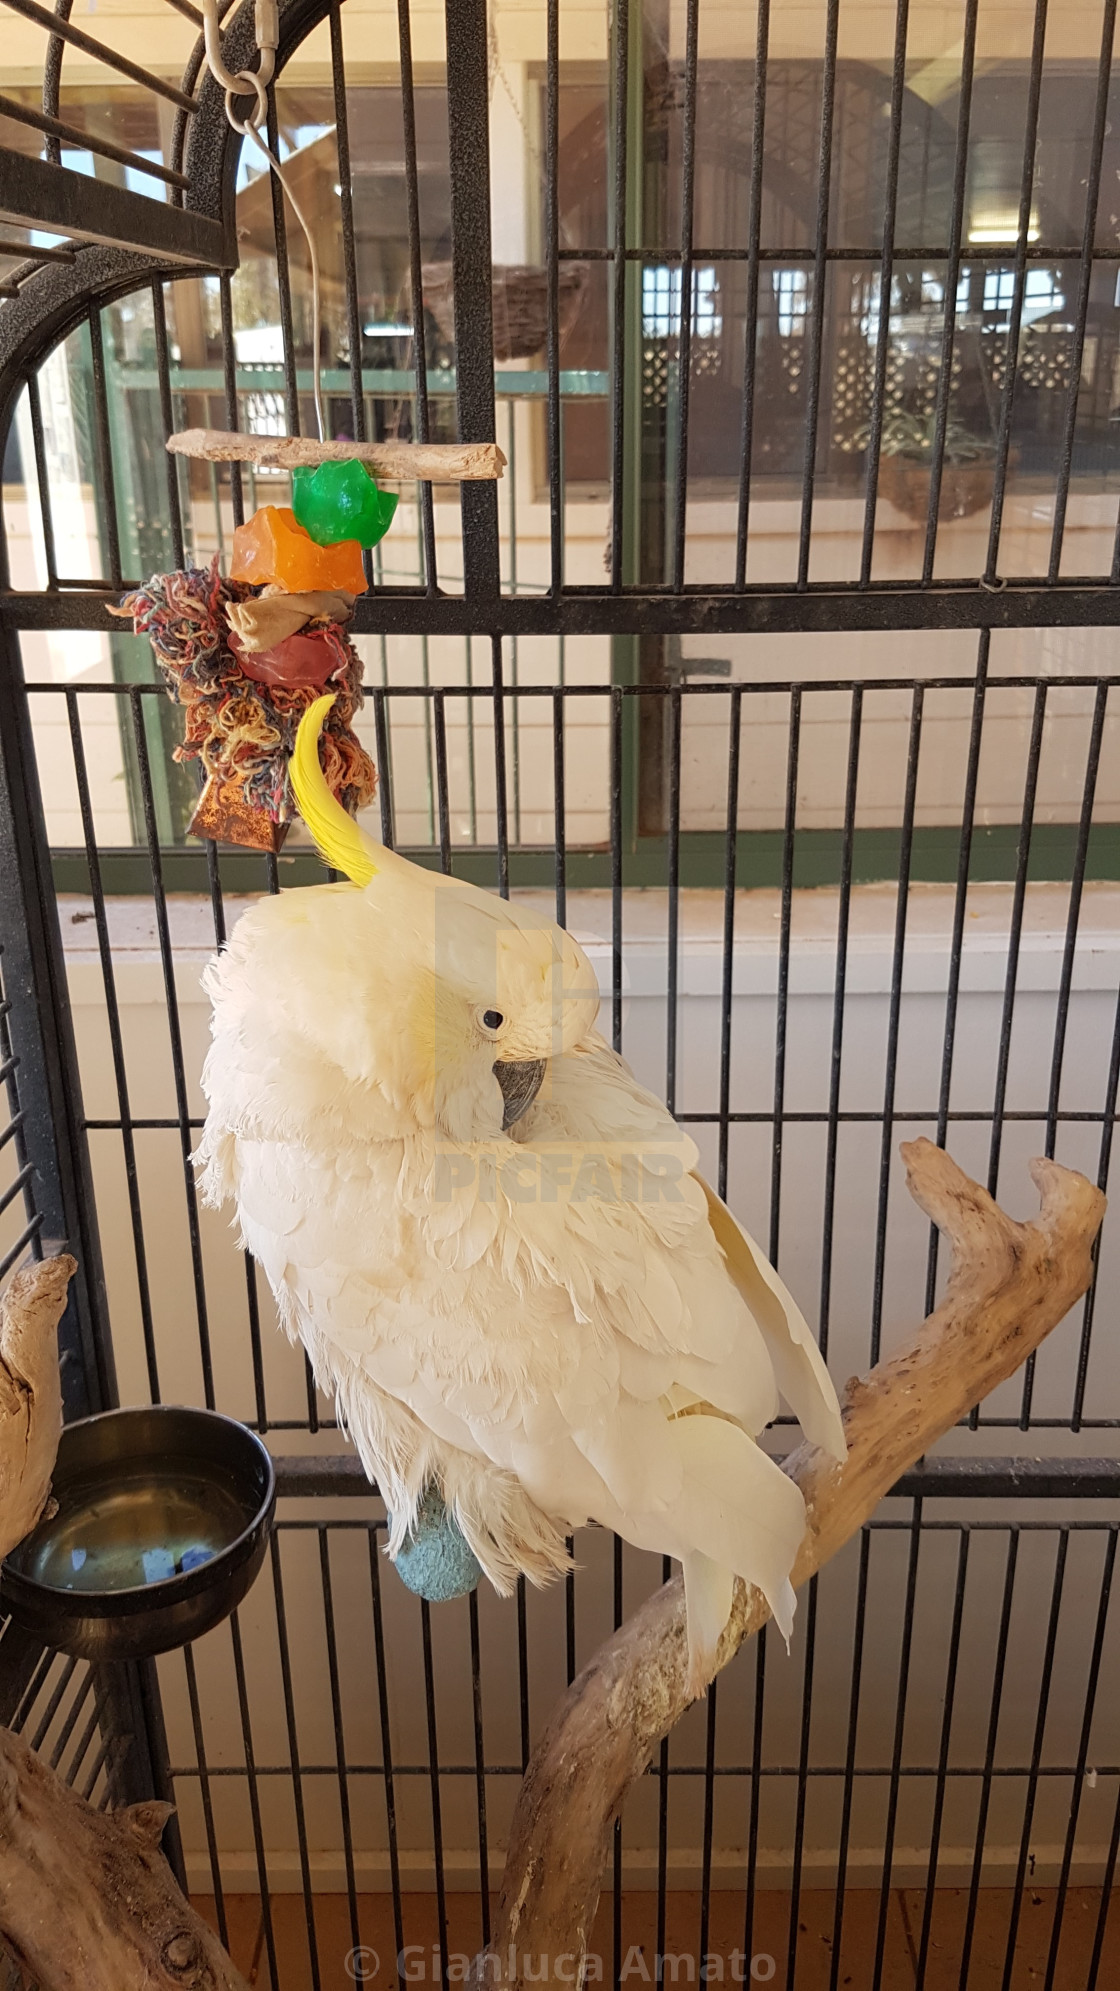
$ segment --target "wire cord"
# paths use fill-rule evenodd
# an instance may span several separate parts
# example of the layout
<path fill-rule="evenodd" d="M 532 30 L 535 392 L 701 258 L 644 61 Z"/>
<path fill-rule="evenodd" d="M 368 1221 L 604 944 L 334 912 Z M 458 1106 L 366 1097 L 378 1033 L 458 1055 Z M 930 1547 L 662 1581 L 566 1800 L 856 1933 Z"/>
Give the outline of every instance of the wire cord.
<path fill-rule="evenodd" d="M 274 77 L 279 34 L 277 0 L 256 0 L 255 30 L 260 62 L 256 71 L 230 72 L 221 56 L 220 0 L 203 0 L 204 43 L 207 67 L 225 93 L 226 117 L 233 131 L 254 143 L 267 163 L 295 215 L 307 245 L 310 263 L 313 336 L 313 397 L 319 441 L 326 440 L 321 383 L 321 294 L 319 260 L 314 233 L 286 176 L 283 167 L 262 136 L 259 128 L 267 117 L 267 93 Z M 236 99 L 249 95 L 255 96 L 255 105 L 244 120 L 238 118 L 233 107 Z"/>

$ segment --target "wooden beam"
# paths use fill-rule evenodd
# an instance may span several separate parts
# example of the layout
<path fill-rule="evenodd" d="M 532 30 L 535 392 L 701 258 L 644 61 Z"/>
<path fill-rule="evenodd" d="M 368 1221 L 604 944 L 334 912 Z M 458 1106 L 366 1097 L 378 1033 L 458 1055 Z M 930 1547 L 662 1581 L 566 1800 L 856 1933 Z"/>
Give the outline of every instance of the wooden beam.
<path fill-rule="evenodd" d="M 500 479 L 507 459 L 496 443 L 412 444 L 389 441 L 367 444 L 347 440 L 322 442 L 306 437 L 254 435 L 208 429 L 194 429 L 171 435 L 166 446 L 174 454 L 220 462 L 245 462 L 264 467 L 292 468 L 355 459 L 365 464 L 372 473 L 389 481 L 468 482 Z"/>

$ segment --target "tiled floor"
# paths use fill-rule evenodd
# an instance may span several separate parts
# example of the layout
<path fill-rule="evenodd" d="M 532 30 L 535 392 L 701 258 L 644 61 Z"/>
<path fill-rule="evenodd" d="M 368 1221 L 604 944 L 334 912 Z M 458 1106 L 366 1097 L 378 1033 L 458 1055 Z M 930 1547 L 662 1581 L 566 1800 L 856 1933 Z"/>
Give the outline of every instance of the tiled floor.
<path fill-rule="evenodd" d="M 356 1983 L 370 1991 L 395 1991 L 397 1941 L 390 1895 L 369 1893 L 358 1898 L 360 1950 L 356 1955 L 347 1899 L 339 1895 L 318 1895 L 314 1903 L 318 1974 L 312 1971 L 303 1898 L 288 1894 L 273 1898 L 270 1945 L 277 1960 L 277 1982 L 273 1980 L 261 1904 L 254 1896 L 228 1896 L 225 1906 L 230 1947 L 235 1961 L 257 1991 L 316 1991 L 351 1991 Z M 785 1991 L 790 1954 L 789 1895 L 770 1890 L 758 1894 L 752 1944 L 753 1971 L 745 1954 L 742 1894 L 721 1890 L 712 1894 L 707 1953 L 723 1966 L 712 1964 L 708 1982 L 771 1983 Z M 880 1991 L 917 1991 L 925 1896 L 918 1890 L 895 1890 L 889 1897 L 882 1932 Z M 959 1991 L 968 1896 L 965 1890 L 942 1889 L 934 1897 L 922 1991 Z M 853 1888 L 846 1896 L 838 1984 L 842 1991 L 871 1991 L 880 1934 L 879 1891 Z M 1002 1991 L 1012 1894 L 1010 1889 L 992 1888 L 980 1892 L 967 1985 L 969 1991 Z M 803 1893 L 798 1917 L 796 1991 L 830 1991 L 835 1897 L 824 1889 Z M 1035 1889 L 1023 1895 L 1010 1991 L 1041 1991 L 1046 1981 L 1055 1901 L 1054 1889 Z M 1085 1991 L 1099 1912 L 1099 1892 L 1072 1888 L 1067 1898 L 1053 1991 Z M 634 1891 L 623 1898 L 622 1981 L 634 1991 L 652 1982 L 656 1935 L 656 1895 Z M 668 1896 L 664 1953 L 669 1962 L 665 1984 L 694 1984 L 699 1938 L 699 1896 L 681 1891 Z M 404 1937 L 410 1981 L 431 1987 L 437 1982 L 437 1923 L 435 1894 L 414 1893 L 404 1900 Z M 458 1979 L 479 1946 L 478 1902 L 472 1894 L 448 1896 L 448 1947 Z M 1120 1987 L 1120 1909 L 1115 1896 L 1097 1982 L 1100 1991 Z M 609 1985 L 613 1962 L 612 1904 L 603 1901 L 589 1948 L 602 1959 L 603 1982 Z M 216 1926 L 213 1899 L 196 1896 L 196 1905 Z"/>

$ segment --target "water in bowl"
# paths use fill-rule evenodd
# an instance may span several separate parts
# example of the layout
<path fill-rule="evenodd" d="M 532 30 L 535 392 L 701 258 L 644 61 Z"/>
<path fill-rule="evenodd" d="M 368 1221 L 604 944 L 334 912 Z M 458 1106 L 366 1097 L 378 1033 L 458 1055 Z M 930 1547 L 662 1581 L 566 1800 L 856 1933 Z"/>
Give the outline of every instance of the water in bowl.
<path fill-rule="evenodd" d="M 63 1489 L 59 1514 L 31 1538 L 22 1563 L 28 1577 L 57 1590 L 99 1592 L 140 1588 L 183 1574 L 208 1562 L 241 1534 L 248 1520 L 236 1498 L 220 1484 L 178 1472 L 173 1478 L 124 1478 L 109 1488 L 71 1486 Z"/>

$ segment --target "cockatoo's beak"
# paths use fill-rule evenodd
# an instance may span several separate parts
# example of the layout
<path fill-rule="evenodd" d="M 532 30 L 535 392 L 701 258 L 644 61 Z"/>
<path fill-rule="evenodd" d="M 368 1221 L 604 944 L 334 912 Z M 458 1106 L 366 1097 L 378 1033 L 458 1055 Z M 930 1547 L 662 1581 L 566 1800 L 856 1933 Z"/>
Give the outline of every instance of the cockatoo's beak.
<path fill-rule="evenodd" d="M 493 1070 L 501 1088 L 504 1102 L 502 1126 L 504 1132 L 523 1116 L 539 1092 L 544 1076 L 547 1060 L 539 1059 L 520 1061 L 496 1061 Z"/>

